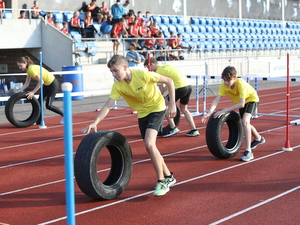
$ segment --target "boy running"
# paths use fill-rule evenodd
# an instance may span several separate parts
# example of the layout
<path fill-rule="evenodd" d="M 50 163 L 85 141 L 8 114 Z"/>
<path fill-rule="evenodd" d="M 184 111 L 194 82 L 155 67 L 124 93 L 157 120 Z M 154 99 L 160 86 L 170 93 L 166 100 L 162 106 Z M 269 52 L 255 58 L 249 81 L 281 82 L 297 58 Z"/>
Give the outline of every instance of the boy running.
<path fill-rule="evenodd" d="M 202 117 L 202 122 L 205 122 L 208 117 L 213 113 L 217 106 L 222 96 L 228 95 L 234 104 L 233 106 L 224 109 L 216 112 L 215 111 L 214 118 L 218 118 L 222 115 L 226 113 L 234 110 L 239 109 L 240 116 L 242 120 L 242 124 L 244 129 L 246 144 L 246 148 L 244 154 L 239 160 L 245 161 L 249 161 L 255 158 L 251 149 L 255 149 L 258 145 L 266 143 L 264 137 L 260 136 L 255 127 L 250 124 L 250 120 L 253 114 L 254 114 L 259 103 L 259 98 L 254 88 L 244 80 L 236 77 L 237 72 L 234 67 L 228 66 L 223 70 L 222 75 L 223 82 L 220 86 L 218 94 L 211 104 L 209 112 Z M 251 143 L 251 134 L 255 138 Z"/>
<path fill-rule="evenodd" d="M 108 113 L 113 106 L 116 99 L 123 97 L 132 109 L 137 111 L 139 128 L 147 151 L 150 156 L 153 165 L 157 176 L 158 182 L 154 191 L 154 196 L 160 196 L 166 194 L 169 190 L 170 186 L 176 183 L 176 180 L 166 165 L 156 145 L 156 140 L 158 132 L 161 131 L 164 117 L 166 110 L 164 99 L 155 84 L 156 83 L 165 83 L 170 94 L 170 105 L 166 112 L 172 119 L 176 114 L 174 85 L 172 79 L 153 73 L 143 70 L 133 69 L 129 69 L 127 60 L 124 56 L 118 55 L 114 55 L 110 60 L 107 65 L 116 81 L 114 83 L 109 98 L 95 119 L 94 122 L 81 131 L 83 133 L 89 133 L 91 129 L 97 130 L 97 125 Z"/>

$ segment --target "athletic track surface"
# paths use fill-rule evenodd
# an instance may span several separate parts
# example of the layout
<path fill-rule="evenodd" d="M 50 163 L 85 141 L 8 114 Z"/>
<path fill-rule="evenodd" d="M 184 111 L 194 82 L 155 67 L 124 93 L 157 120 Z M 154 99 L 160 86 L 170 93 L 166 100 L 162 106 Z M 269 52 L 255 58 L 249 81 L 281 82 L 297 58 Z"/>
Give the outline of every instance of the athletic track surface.
<path fill-rule="evenodd" d="M 286 117 L 263 116 L 253 119 L 252 123 L 266 139 L 266 143 L 257 147 L 254 151 L 255 159 L 249 162 L 238 161 L 244 149 L 234 157 L 226 160 L 215 158 L 207 148 L 205 138 L 205 124 L 201 123 L 201 117 L 193 117 L 201 135 L 197 137 L 188 137 L 184 135 L 190 130 L 184 117 L 179 124 L 180 134 L 167 138 L 158 138 L 157 144 L 169 168 L 175 175 L 177 182 L 165 196 L 154 197 L 153 192 L 156 182 L 156 176 L 139 134 L 136 115 L 128 108 L 120 108 L 110 112 L 105 120 L 98 125 L 99 130 L 113 130 L 123 134 L 131 145 L 134 164 L 131 179 L 125 191 L 117 199 L 106 201 L 96 201 L 83 194 L 75 182 L 76 223 L 80 225 L 117 224 L 261 224 L 300 224 L 300 218 L 300 162 L 300 126 L 290 126 L 290 144 L 294 151 L 288 152 L 281 151 L 286 142 Z M 60 116 L 44 118 L 48 129 L 40 129 L 36 126 L 25 128 L 16 128 L 8 122 L 0 123 L 0 175 L 1 179 L 0 192 L 0 224 L 20 225 L 43 224 L 66 224 L 63 125 L 59 125 Z M 259 112 L 286 114 L 286 101 L 285 88 L 259 91 L 260 101 Z M 73 113 L 74 154 L 84 135 L 79 132 L 95 118 L 97 112 Z M 300 115 L 300 91 L 299 86 L 291 87 L 291 115 Z M 222 109 L 232 102 L 224 98 L 217 108 Z M 191 99 L 191 108 L 195 108 L 195 99 Z M 101 169 L 109 167 L 105 161 Z M 214 97 L 208 97 L 208 106 Z"/>

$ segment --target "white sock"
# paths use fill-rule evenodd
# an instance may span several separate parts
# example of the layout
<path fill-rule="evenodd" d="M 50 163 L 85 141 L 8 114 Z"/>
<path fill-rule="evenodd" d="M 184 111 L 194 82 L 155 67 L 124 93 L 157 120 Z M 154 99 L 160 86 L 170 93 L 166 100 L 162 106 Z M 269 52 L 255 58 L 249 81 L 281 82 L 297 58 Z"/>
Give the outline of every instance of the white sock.
<path fill-rule="evenodd" d="M 261 141 L 262 137 L 260 135 L 260 138 L 254 140 L 258 141 Z"/>

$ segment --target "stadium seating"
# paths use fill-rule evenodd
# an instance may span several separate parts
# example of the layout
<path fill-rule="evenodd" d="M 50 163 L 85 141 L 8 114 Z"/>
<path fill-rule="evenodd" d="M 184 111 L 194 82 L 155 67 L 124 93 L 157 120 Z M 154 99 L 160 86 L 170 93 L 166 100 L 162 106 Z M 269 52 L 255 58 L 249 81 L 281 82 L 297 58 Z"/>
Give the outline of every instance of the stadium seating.
<path fill-rule="evenodd" d="M 13 19 L 13 15 L 11 11 L 7 10 L 5 10 L 4 14 L 4 18 L 7 19 Z"/>
<path fill-rule="evenodd" d="M 52 11 L 53 15 L 53 20 L 56 22 L 58 22 L 62 24 L 63 20 L 64 22 L 63 13 L 54 11 L 53 13 Z"/>

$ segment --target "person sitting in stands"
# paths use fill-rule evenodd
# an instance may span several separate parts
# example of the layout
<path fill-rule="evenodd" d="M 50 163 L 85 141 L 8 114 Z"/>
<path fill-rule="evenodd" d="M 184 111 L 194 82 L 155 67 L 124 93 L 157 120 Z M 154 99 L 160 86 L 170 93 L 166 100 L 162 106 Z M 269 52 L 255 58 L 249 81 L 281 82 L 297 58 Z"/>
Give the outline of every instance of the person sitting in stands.
<path fill-rule="evenodd" d="M 132 42 L 129 47 L 130 52 L 127 52 L 126 57 L 126 58 L 128 62 L 128 66 L 130 67 L 134 67 L 138 66 L 141 61 L 140 56 L 140 55 L 136 50 L 136 43 Z"/>
<path fill-rule="evenodd" d="M 95 33 L 99 33 L 98 32 L 94 26 L 93 23 L 93 19 L 91 15 L 91 13 L 89 10 L 87 13 L 86 11 L 86 16 L 84 20 L 84 25 L 85 29 L 86 29 L 90 31 L 89 33 L 90 33 L 89 37 L 92 38 L 96 37 L 95 36 Z"/>
<path fill-rule="evenodd" d="M 75 30 L 79 32 L 84 39 L 86 37 L 85 33 L 84 28 L 83 29 L 80 22 L 79 13 L 80 15 L 79 11 L 75 11 L 73 14 L 73 17 L 71 18 L 70 25 L 71 29 Z"/>
<path fill-rule="evenodd" d="M 4 18 L 4 14 L 5 10 L 4 11 L 5 7 L 5 2 L 4 1 L 0 1 L 0 9 L 2 9 L 4 10 L 0 10 L 0 18 Z"/>
<path fill-rule="evenodd" d="M 140 38 L 139 33 L 139 26 L 137 25 L 138 21 L 138 20 L 136 17 L 134 21 L 131 25 L 130 23 L 129 30 L 129 37 L 134 39 L 133 40 L 137 45 L 138 41 L 138 38 Z"/>
<path fill-rule="evenodd" d="M 157 37 L 155 45 L 156 45 L 156 49 L 160 50 L 159 52 L 161 56 L 163 54 L 163 50 L 166 48 L 166 44 L 162 31 L 159 31 L 158 33 L 158 37 Z"/>
<path fill-rule="evenodd" d="M 144 19 L 146 22 L 145 26 L 146 25 L 148 27 L 150 27 L 152 25 L 153 21 L 151 15 L 151 14 L 148 10 L 146 13 L 146 17 L 145 15 Z"/>
<path fill-rule="evenodd" d="M 53 13 L 52 12 L 48 12 L 46 18 L 47 23 L 48 23 L 53 26 L 54 26 L 53 15 Z"/>
<path fill-rule="evenodd" d="M 34 19 L 43 18 L 39 13 L 40 9 L 39 11 L 38 2 L 39 1 L 35 1 L 34 0 L 33 5 L 31 9 L 33 9 L 31 12 L 31 18 Z"/>
<path fill-rule="evenodd" d="M 154 37 L 158 37 L 158 33 L 160 30 L 158 27 L 157 22 L 153 21 L 155 22 L 151 23 L 150 27 L 149 27 L 151 31 L 151 36 Z"/>
<path fill-rule="evenodd" d="M 24 10 L 21 10 L 20 13 L 20 17 L 17 19 L 26 19 L 26 14 Z"/>
<path fill-rule="evenodd" d="M 107 20 L 110 21 L 112 20 L 109 10 L 106 8 L 106 4 L 108 4 L 104 1 L 103 0 L 102 5 L 100 8 L 101 11 L 98 19 L 98 23 L 106 22 Z"/>
<path fill-rule="evenodd" d="M 151 31 L 149 30 L 148 29 L 148 34 L 145 38 L 145 42 L 143 50 L 151 50 L 155 50 L 155 39 L 153 39 L 151 35 Z M 154 51 L 152 53 L 154 58 L 155 55 L 155 52 Z"/>
<path fill-rule="evenodd" d="M 68 29 L 68 23 L 65 21 L 63 21 L 62 26 L 63 24 L 63 28 L 61 30 L 62 34 L 63 33 L 71 38 L 71 36 Z"/>

